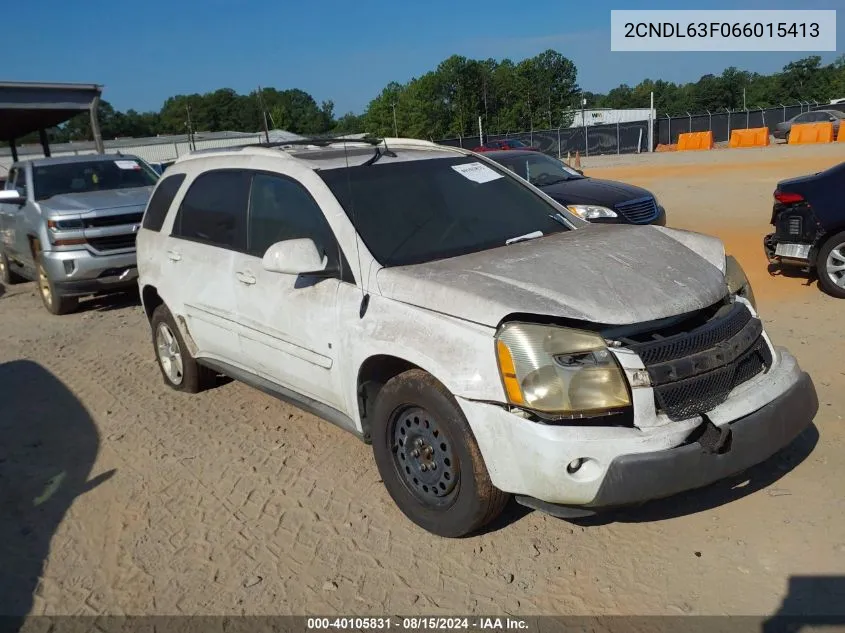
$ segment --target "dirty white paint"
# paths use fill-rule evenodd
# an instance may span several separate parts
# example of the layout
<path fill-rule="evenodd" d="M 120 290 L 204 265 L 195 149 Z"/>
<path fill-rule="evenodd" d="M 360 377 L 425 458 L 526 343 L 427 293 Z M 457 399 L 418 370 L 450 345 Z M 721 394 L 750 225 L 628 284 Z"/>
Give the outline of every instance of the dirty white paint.
<path fill-rule="evenodd" d="M 195 356 L 224 362 L 308 396 L 347 415 L 360 433 L 362 426 L 357 403 L 358 375 L 365 362 L 376 356 L 394 356 L 426 370 L 454 393 L 473 431 L 494 484 L 503 490 L 557 503 L 586 503 L 593 499 L 614 456 L 667 449 L 681 444 L 701 418 L 673 422 L 655 410 L 653 390 L 647 385 L 633 388 L 634 428 L 545 426 L 509 412 L 495 354 L 495 329 L 506 316 L 519 312 L 611 324 L 629 324 L 669 317 L 711 305 L 725 296 L 724 247 L 716 238 L 658 227 L 595 225 L 573 222 L 575 230 L 532 241 L 422 265 L 385 269 L 373 258 L 336 199 L 314 170 L 314 161 L 302 161 L 276 149 L 255 148 L 188 157 L 170 167 L 168 173 L 187 174 L 160 234 L 141 229 L 138 240 L 139 284 L 153 286 L 173 313 Z M 285 174 L 303 184 L 321 207 L 355 275 L 356 284 L 328 278 L 301 287 L 296 276 L 265 271 L 260 258 L 169 238 L 176 210 L 193 179 L 205 170 L 224 167 L 253 169 Z M 775 360 L 771 370 L 736 389 L 726 401 L 707 415 L 719 426 L 755 411 L 787 390 L 801 376 L 796 361 L 784 350 L 773 350 Z M 640 358 L 629 350 L 612 349 L 630 382 L 644 367 Z M 445 148 L 409 141 L 405 153 L 448 152 Z M 569 461 L 589 457 L 590 465 L 571 477 L 565 470 Z M 239 284 L 237 274 L 247 272 L 255 283 Z M 403 148 L 402 140 L 390 139 L 391 149 Z"/>

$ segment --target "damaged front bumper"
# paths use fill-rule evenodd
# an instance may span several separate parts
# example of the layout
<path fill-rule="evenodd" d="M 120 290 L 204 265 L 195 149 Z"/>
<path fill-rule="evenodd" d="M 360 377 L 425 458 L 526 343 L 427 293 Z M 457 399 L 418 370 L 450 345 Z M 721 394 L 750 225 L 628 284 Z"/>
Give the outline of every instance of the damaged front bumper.
<path fill-rule="evenodd" d="M 778 348 L 777 361 L 770 371 L 743 385 L 724 403 L 709 413 L 708 417 L 669 423 L 649 428 L 637 429 L 545 426 L 524 420 L 491 405 L 462 402 L 494 484 L 500 489 L 515 494 L 520 503 L 551 514 L 568 518 L 593 514 L 600 509 L 636 504 L 702 487 L 743 471 L 765 460 L 790 443 L 811 423 L 818 409 L 817 395 L 811 379 L 788 352 Z M 571 465 L 584 458 L 583 466 L 573 471 Z"/>

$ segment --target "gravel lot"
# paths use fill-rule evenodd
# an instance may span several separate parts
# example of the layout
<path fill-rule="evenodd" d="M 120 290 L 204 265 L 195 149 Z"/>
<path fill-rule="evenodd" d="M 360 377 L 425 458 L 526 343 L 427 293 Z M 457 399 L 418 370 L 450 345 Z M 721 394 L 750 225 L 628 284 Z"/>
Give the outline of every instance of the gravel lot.
<path fill-rule="evenodd" d="M 784 452 L 740 478 L 694 493 L 574 525 L 513 505 L 486 534 L 461 540 L 443 540 L 419 530 L 402 516 L 384 491 L 368 447 L 329 425 L 243 385 L 232 382 L 195 397 L 167 391 L 159 377 L 143 313 L 133 296 L 85 302 L 78 314 L 55 318 L 42 309 L 33 283 L 0 289 L 0 433 L 0 613 L 69 614 L 520 614 L 769 614 L 781 609 L 845 611 L 827 576 L 845 575 L 843 384 L 841 317 L 845 303 L 829 298 L 803 279 L 768 276 L 760 240 L 767 231 L 773 187 L 779 179 L 816 171 L 845 160 L 845 144 L 822 147 L 791 147 L 584 159 L 587 175 L 624 180 L 651 188 L 668 210 L 670 225 L 719 235 L 749 272 L 771 338 L 791 349 L 814 378 L 821 403 L 814 427 Z"/>

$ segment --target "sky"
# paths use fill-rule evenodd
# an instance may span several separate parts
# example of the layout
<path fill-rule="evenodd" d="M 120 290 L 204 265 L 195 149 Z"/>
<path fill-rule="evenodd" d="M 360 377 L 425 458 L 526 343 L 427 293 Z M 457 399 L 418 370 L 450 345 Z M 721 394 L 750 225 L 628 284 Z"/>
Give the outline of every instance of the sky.
<path fill-rule="evenodd" d="M 575 62 L 581 89 L 602 93 L 624 82 L 633 86 L 646 77 L 677 82 L 694 81 L 706 73 L 719 74 L 727 66 L 763 73 L 778 72 L 786 63 L 814 53 L 615 53 L 610 51 L 610 9 L 798 9 L 842 9 L 837 16 L 837 49 L 845 52 L 845 0 L 744 0 L 698 3 L 662 0 L 617 2 L 556 0 L 464 2 L 453 0 L 172 0 L 168 3 L 115 2 L 111 0 L 30 0 L 15 4 L 14 17 L 0 37 L 1 80 L 98 83 L 104 85 L 103 97 L 117 109 L 158 110 L 169 95 L 209 92 L 224 86 L 245 94 L 259 86 L 303 89 L 319 101 L 333 100 L 337 116 L 349 111 L 360 113 L 389 81 L 405 82 L 428 71 L 450 55 L 519 60 L 552 47 Z M 839 53 L 819 53 L 826 63 L 834 60 Z"/>

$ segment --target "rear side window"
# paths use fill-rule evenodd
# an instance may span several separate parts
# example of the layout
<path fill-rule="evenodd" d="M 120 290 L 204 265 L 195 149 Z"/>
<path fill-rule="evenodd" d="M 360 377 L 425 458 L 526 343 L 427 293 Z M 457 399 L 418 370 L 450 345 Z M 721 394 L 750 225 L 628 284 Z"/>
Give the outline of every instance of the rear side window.
<path fill-rule="evenodd" d="M 154 192 L 148 204 L 142 223 L 143 228 L 158 232 L 162 227 L 168 212 L 177 192 L 185 179 L 185 174 L 177 174 L 166 177 L 162 180 Z"/>
<path fill-rule="evenodd" d="M 248 172 L 241 170 L 214 170 L 200 175 L 191 185 L 181 203 L 173 228 L 173 236 L 181 238 L 239 251 L 246 251 L 246 233 L 247 211 L 251 176 Z"/>

